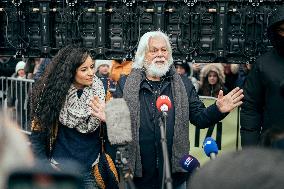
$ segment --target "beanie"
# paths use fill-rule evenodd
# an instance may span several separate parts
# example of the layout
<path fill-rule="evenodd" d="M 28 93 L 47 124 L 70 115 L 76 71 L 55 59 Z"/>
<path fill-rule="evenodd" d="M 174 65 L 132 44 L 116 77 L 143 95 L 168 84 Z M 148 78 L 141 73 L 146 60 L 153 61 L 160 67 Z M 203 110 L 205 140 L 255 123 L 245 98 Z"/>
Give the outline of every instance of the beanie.
<path fill-rule="evenodd" d="M 111 70 L 112 61 L 110 60 L 95 60 L 95 72 L 97 72 L 97 70 L 98 70 L 100 66 L 104 65 L 108 65 Z"/>
<path fill-rule="evenodd" d="M 15 74 L 16 73 L 20 70 L 25 68 L 25 64 L 27 64 L 23 61 L 19 61 L 16 66 L 15 70 Z"/>
<path fill-rule="evenodd" d="M 177 66 L 178 65 L 185 69 L 186 75 L 188 76 L 192 76 L 193 72 L 192 74 L 192 69 L 190 65 L 188 63 L 181 60 L 176 60 L 175 62 L 174 60 L 174 65 Z"/>

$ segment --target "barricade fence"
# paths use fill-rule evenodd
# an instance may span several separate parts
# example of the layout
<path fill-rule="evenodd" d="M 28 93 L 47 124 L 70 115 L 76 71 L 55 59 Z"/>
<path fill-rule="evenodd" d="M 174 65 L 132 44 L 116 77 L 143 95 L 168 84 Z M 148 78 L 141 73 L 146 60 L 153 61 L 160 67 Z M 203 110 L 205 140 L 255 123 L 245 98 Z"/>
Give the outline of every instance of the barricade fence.
<path fill-rule="evenodd" d="M 9 77 L 0 77 L 0 103 L 3 111 L 7 112 L 11 119 L 17 122 L 21 129 L 25 132 L 30 132 L 29 115 L 29 101 L 30 101 L 29 97 L 32 90 L 32 85 L 33 87 L 34 80 Z"/>

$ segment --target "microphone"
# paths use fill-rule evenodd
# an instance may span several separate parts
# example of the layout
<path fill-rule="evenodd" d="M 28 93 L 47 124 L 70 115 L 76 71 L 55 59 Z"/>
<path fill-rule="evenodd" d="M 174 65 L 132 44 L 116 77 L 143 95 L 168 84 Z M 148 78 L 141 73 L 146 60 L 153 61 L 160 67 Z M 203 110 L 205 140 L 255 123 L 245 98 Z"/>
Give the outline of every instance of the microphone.
<path fill-rule="evenodd" d="M 157 107 L 159 111 L 164 112 L 168 112 L 171 108 L 172 106 L 171 101 L 169 97 L 165 95 L 160 95 L 162 96 L 159 96 L 156 102 L 156 107 Z"/>
<path fill-rule="evenodd" d="M 180 160 L 179 162 L 181 167 L 188 172 L 192 173 L 195 170 L 200 167 L 200 164 L 198 160 L 194 157 L 190 155 L 184 155 Z"/>
<path fill-rule="evenodd" d="M 211 158 L 209 159 L 215 159 L 217 154 L 218 154 L 218 147 L 214 139 L 210 137 L 207 137 L 204 141 L 203 146 L 205 154 L 209 157 Z"/>
<path fill-rule="evenodd" d="M 107 129 L 108 139 L 112 145 L 118 145 L 116 152 L 115 164 L 119 170 L 120 179 L 119 188 L 123 188 L 127 185 L 129 189 L 136 189 L 132 180 L 133 176 L 130 169 L 128 164 L 128 160 L 127 160 L 130 155 L 125 146 L 132 141 L 131 122 L 130 116 L 130 112 L 125 100 L 122 98 L 116 98 L 109 101 L 108 102 L 105 109 Z"/>
<path fill-rule="evenodd" d="M 164 95 L 157 97 L 156 105 L 157 109 L 161 112 L 162 112 L 163 118 L 162 116 L 163 124 L 158 125 L 160 126 L 160 138 L 162 149 L 164 163 L 163 174 L 163 182 L 165 185 L 167 189 L 171 189 L 173 188 L 172 184 L 172 180 L 170 167 L 168 149 L 166 139 L 166 133 L 167 117 L 167 113 L 171 107 L 171 102 L 169 97 L 165 95 Z"/>
<path fill-rule="evenodd" d="M 109 101 L 106 105 L 105 111 L 106 117 L 107 130 L 108 138 L 111 144 L 114 145 L 125 145 L 132 141 L 131 123 L 130 116 L 129 108 L 128 107 L 125 100 L 122 98 L 117 98 Z"/>

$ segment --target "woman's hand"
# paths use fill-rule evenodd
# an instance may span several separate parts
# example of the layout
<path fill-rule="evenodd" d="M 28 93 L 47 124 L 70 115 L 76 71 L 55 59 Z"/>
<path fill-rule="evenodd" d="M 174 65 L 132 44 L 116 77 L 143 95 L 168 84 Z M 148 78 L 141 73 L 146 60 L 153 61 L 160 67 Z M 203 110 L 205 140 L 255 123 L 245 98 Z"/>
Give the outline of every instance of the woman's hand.
<path fill-rule="evenodd" d="M 236 88 L 229 92 L 227 95 L 223 96 L 223 91 L 221 90 L 220 89 L 216 103 L 217 106 L 220 111 L 220 112 L 224 113 L 232 111 L 234 108 L 240 106 L 242 103 L 242 101 L 241 101 L 244 96 L 243 94 L 243 90 L 238 87 L 236 87 Z"/>
<path fill-rule="evenodd" d="M 102 121 L 105 122 L 105 102 L 101 100 L 100 100 L 98 96 L 94 96 L 94 97 L 95 98 L 91 99 L 90 104 L 89 104 L 93 111 L 92 110 L 92 115 L 98 118 Z"/>

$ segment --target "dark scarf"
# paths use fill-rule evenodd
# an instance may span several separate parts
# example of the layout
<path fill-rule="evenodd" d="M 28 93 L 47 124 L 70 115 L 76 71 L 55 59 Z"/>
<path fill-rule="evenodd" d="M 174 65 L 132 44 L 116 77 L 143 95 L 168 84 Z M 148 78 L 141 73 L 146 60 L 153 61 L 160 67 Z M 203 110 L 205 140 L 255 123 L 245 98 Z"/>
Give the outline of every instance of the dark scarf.
<path fill-rule="evenodd" d="M 172 172 L 184 172 L 180 166 L 179 163 L 180 158 L 189 151 L 189 108 L 188 97 L 183 82 L 181 78 L 178 74 L 173 71 L 174 67 L 169 71 L 173 73 L 172 77 L 171 86 L 173 93 L 175 113 L 175 118 L 174 135 L 172 151 Z M 139 97 L 140 85 L 142 81 L 142 69 L 132 69 L 132 71 L 128 77 L 124 89 L 124 98 L 126 101 L 130 111 L 132 129 L 132 133 L 133 141 L 129 145 L 129 152 L 132 152 L 129 156 L 129 167 L 133 170 L 136 177 L 142 177 L 142 168 L 140 152 L 139 139 L 140 115 L 140 106 Z"/>

